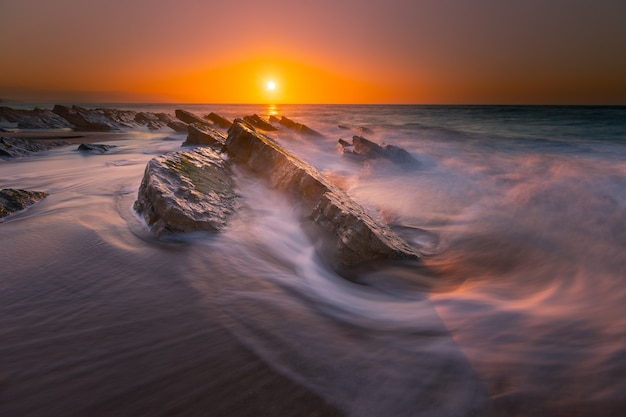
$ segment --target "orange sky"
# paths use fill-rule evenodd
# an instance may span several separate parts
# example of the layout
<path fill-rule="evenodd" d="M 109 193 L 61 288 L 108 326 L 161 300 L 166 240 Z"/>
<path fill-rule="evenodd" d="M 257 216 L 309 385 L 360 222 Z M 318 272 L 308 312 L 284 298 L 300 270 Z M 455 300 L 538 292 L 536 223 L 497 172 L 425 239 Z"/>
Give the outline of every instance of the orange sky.
<path fill-rule="evenodd" d="M 51 101 L 153 101 L 223 103 L 474 103 L 626 104 L 626 2 L 622 0 L 527 0 L 521 3 L 498 0 L 387 0 L 383 1 L 319 0 L 313 2 L 232 0 L 220 2 L 197 0 L 2 0 L 0 7 L 0 99 Z M 276 91 L 267 90 L 267 81 L 277 82 Z"/>

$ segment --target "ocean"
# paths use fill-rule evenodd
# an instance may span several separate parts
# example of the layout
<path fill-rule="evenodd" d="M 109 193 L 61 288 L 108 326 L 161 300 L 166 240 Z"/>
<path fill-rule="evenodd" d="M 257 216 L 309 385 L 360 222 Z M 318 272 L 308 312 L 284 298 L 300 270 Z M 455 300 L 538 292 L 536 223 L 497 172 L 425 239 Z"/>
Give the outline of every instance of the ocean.
<path fill-rule="evenodd" d="M 339 276 L 319 257 L 290 200 L 247 172 L 235 172 L 244 205 L 223 232 L 156 238 L 132 209 L 147 161 L 157 155 L 179 149 L 186 135 L 167 130 L 126 130 L 111 153 L 85 156 L 69 145 L 29 157 L 0 161 L 0 186 L 49 192 L 42 202 L 0 221 L 0 415 L 7 416 L 455 416 L 626 416 L 626 201 L 626 107 L 556 106 L 459 106 L 87 104 L 92 107 L 169 112 L 179 107 L 201 115 L 214 111 L 230 119 L 250 114 L 286 116 L 325 134 L 319 139 L 282 131 L 272 135 L 283 147 L 310 163 L 423 252 L 422 262 L 369 265 L 350 281 Z M 341 154 L 336 141 L 357 135 L 406 149 L 420 163 L 418 170 L 405 170 L 385 160 L 359 161 Z"/>

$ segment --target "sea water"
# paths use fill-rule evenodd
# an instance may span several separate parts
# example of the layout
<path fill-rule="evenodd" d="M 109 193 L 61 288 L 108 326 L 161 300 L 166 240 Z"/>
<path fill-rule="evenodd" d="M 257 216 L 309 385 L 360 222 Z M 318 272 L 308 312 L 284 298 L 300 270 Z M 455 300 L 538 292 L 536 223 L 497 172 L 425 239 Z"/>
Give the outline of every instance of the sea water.
<path fill-rule="evenodd" d="M 422 250 L 422 262 L 372 265 L 349 281 L 335 274 L 317 254 L 289 200 L 246 172 L 236 171 L 243 207 L 222 233 L 155 238 L 132 208 L 146 163 L 156 155 L 178 149 L 186 136 L 169 131 L 129 130 L 108 155 L 83 155 L 70 146 L 25 158 L 0 161 L 0 187 L 46 191 L 47 199 L 0 222 L 0 415 L 179 415 L 518 416 L 620 416 L 626 414 L 626 168 L 626 107 L 505 106 L 179 105 L 160 104 L 140 105 L 114 104 L 111 108 L 171 112 L 181 107 L 200 115 L 213 111 L 231 119 L 249 114 L 288 116 L 324 134 L 323 138 L 304 137 L 284 130 L 272 135 L 283 147 L 316 167 L 374 215 Z M 385 160 L 360 161 L 341 154 L 336 142 L 358 134 L 376 142 L 404 147 L 419 163 L 419 169 L 408 171 Z"/>

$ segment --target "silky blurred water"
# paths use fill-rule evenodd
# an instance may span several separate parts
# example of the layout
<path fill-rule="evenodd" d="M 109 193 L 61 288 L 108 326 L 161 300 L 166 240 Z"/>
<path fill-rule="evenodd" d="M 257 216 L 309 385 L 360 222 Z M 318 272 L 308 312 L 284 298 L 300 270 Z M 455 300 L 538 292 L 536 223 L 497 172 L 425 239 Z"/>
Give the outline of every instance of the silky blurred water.
<path fill-rule="evenodd" d="M 0 414 L 4 416 L 52 415 L 255 415 L 313 415 L 386 416 L 620 416 L 626 414 L 626 190 L 626 107 L 494 106 L 351 106 L 135 105 L 114 104 L 110 108 L 171 112 L 181 107 L 201 115 L 213 111 L 230 118 L 255 113 L 285 115 L 323 133 L 325 138 L 309 138 L 282 130 L 272 136 L 293 153 L 311 163 L 425 254 L 422 263 L 379 264 L 359 271 L 354 283 L 337 276 L 319 257 L 292 204 L 246 172 L 236 172 L 244 207 L 222 234 L 195 234 L 158 240 L 131 208 L 146 164 L 154 155 L 178 149 L 185 136 L 169 131 L 128 131 L 111 154 L 82 155 L 72 145 L 27 158 L 0 161 L 0 187 L 47 191 L 49 198 L 0 222 Z M 339 153 L 336 140 L 357 134 L 406 149 L 420 162 L 419 170 L 407 171 L 385 160 L 356 161 Z"/>

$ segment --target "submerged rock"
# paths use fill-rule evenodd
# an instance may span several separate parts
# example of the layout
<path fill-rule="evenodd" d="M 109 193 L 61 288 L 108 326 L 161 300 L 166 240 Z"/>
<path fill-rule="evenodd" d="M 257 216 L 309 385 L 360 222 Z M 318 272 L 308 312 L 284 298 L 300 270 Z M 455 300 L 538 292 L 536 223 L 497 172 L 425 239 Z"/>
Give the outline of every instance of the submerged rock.
<path fill-rule="evenodd" d="M 300 203 L 304 212 L 328 237 L 328 241 L 322 251 L 336 268 L 341 271 L 367 261 L 382 259 L 418 259 L 420 255 L 419 251 L 395 234 L 390 228 L 376 220 L 344 192 L 332 184 L 316 169 L 288 152 L 270 138 L 251 129 L 240 120 L 235 120 L 227 138 L 226 147 L 234 161 L 244 164 L 254 172 L 267 179 L 271 187 L 285 191 Z"/>
<path fill-rule="evenodd" d="M 301 134 L 313 136 L 323 136 L 322 134 L 310 128 L 304 124 L 299 123 L 291 120 L 284 116 L 282 116 L 278 123 L 284 126 L 291 130 Z"/>
<path fill-rule="evenodd" d="M 212 112 L 205 116 L 204 117 L 205 119 L 210 121 L 214 124 L 223 129 L 229 129 L 233 122 L 213 112 Z"/>
<path fill-rule="evenodd" d="M 186 140 L 182 146 L 198 145 L 215 147 L 217 149 L 222 149 L 226 140 L 226 135 L 212 128 L 205 126 L 201 126 L 194 124 L 190 124 L 188 127 L 188 135 Z"/>
<path fill-rule="evenodd" d="M 358 156 L 364 159 L 371 159 L 384 158 L 406 169 L 415 169 L 419 168 L 420 164 L 411 154 L 402 148 L 392 145 L 388 145 L 382 146 L 363 137 L 354 135 L 352 144 L 342 139 L 338 142 L 343 153 L 348 156 Z"/>
<path fill-rule="evenodd" d="M 0 219 L 13 213 L 24 209 L 34 204 L 47 196 L 47 193 L 43 192 L 22 190 L 20 189 L 2 189 L 0 192 Z"/>
<path fill-rule="evenodd" d="M 107 152 L 116 147 L 115 145 L 95 144 L 89 144 L 83 143 L 78 146 L 77 150 L 79 151 L 86 152 L 98 153 L 102 154 Z"/>
<path fill-rule="evenodd" d="M 274 131 L 279 130 L 274 126 L 267 120 L 263 118 L 256 114 L 244 117 L 243 120 L 255 128 L 266 131 Z"/>
<path fill-rule="evenodd" d="M 9 158 L 25 156 L 38 152 L 49 150 L 55 147 L 68 145 L 66 142 L 45 140 L 46 141 L 9 137 L 0 137 L 0 157 Z"/>
<path fill-rule="evenodd" d="M 238 196 L 235 191 L 235 184 L 228 162 L 223 159 L 219 153 L 209 148 L 197 148 L 191 151 L 172 152 L 152 159 L 147 165 L 134 207 L 143 216 L 153 232 L 158 235 L 165 233 L 182 233 L 202 230 L 209 231 L 216 231 L 224 228 L 230 216 L 235 212 Z"/>

